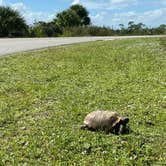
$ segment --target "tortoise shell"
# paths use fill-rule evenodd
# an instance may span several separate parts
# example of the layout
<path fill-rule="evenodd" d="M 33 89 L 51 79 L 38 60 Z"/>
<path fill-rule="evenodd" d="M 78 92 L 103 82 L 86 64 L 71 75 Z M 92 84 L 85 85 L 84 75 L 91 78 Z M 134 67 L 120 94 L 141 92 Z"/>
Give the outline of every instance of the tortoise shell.
<path fill-rule="evenodd" d="M 81 129 L 86 129 L 86 128 L 90 130 L 104 130 L 108 132 L 113 132 L 117 133 L 121 131 L 119 130 L 123 130 L 123 132 L 126 125 L 129 121 L 129 119 L 121 116 L 116 112 L 106 111 L 102 111 L 98 110 L 90 113 L 85 117 L 84 121 L 84 125 L 81 126 Z"/>

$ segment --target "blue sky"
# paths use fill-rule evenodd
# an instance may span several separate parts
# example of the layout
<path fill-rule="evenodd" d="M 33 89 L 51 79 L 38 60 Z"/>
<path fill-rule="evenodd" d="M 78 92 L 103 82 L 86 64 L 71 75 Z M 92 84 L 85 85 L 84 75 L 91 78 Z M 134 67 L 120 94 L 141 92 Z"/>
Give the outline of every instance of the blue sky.
<path fill-rule="evenodd" d="M 10 6 L 14 9 L 19 11 L 23 15 L 26 20 L 28 24 L 32 24 L 35 21 L 49 21 L 56 17 L 56 13 L 68 8 L 73 4 L 81 4 L 87 8 L 93 24 L 98 25 L 103 25 L 112 27 L 118 27 L 119 24 L 122 23 L 127 26 L 128 21 L 142 22 L 150 27 L 154 27 L 164 23 L 166 25 L 166 0 L 0 0 L 0 5 L 6 6 Z"/>

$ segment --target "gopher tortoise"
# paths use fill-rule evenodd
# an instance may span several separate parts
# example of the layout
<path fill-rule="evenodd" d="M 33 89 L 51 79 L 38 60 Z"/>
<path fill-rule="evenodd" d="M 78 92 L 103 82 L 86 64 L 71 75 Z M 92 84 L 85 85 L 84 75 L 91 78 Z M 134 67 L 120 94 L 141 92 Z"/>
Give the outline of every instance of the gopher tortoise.
<path fill-rule="evenodd" d="M 129 122 L 129 118 L 124 117 L 120 116 L 117 112 L 105 111 L 99 110 L 90 113 L 86 116 L 84 120 L 84 124 L 81 127 L 81 129 L 87 129 L 92 131 L 101 130 L 105 131 L 106 133 L 110 133 L 120 134 L 118 133 L 122 134 L 126 133 L 127 128 L 126 127 L 127 123 Z"/>

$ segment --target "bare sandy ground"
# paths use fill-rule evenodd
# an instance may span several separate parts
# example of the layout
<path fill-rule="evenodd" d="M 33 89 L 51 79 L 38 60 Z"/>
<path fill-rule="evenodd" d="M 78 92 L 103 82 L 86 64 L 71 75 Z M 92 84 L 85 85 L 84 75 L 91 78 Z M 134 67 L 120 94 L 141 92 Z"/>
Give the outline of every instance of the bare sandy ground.
<path fill-rule="evenodd" d="M 157 37 L 162 37 L 160 36 L 118 36 L 114 37 L 76 37 L 52 38 L 11 38 L 13 39 L 5 38 L 6 39 L 0 38 L 0 56 L 3 55 L 13 54 L 14 53 L 26 51 L 38 49 L 55 46 L 65 45 L 69 44 L 73 44 L 85 42 L 89 42 L 101 40 L 110 40 L 123 39 L 134 38 L 138 38 Z"/>

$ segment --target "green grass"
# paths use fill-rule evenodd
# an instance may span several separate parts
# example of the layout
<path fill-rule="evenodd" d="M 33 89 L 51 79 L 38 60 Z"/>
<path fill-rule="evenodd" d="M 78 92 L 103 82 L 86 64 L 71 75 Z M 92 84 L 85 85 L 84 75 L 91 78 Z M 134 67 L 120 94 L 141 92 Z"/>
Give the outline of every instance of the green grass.
<path fill-rule="evenodd" d="M 160 40 L 160 45 L 162 45 L 163 49 L 165 49 L 166 51 L 166 35 L 164 38 L 163 36 Z"/>
<path fill-rule="evenodd" d="M 102 42 L 103 41 L 44 49 L 40 51 L 27 52 L 0 58 L 0 165 L 85 165 L 89 166 L 91 165 L 102 166 L 111 165 L 152 165 L 156 166 L 166 164 L 166 79 L 166 62 L 165 64 L 166 52 L 159 45 L 160 39 L 131 39 L 129 40 L 123 40 Z M 112 110 L 130 118 L 130 128 L 134 131 L 127 135 L 115 135 L 111 134 L 107 135 L 102 132 L 97 132 L 83 131 L 79 129 L 86 114 L 97 109 Z"/>

